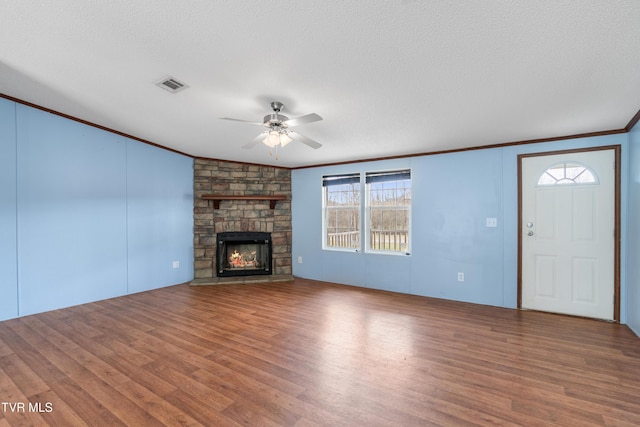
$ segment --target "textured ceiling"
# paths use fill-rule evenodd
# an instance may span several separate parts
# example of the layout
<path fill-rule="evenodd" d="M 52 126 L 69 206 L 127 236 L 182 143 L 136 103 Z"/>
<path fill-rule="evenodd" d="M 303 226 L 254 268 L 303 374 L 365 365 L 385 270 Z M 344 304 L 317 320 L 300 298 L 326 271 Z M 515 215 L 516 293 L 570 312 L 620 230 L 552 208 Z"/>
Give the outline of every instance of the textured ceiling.
<path fill-rule="evenodd" d="M 72 1 L 0 0 L 0 93 L 196 156 L 292 167 L 463 148 L 624 128 L 640 107 L 640 0 L 522 1 L 422 1 L 418 0 L 358 1 L 213 0 L 189 1 Z M 288 117 L 317 112 L 325 120 L 294 128 L 298 132 L 323 144 L 318 151 L 296 142 L 284 147 L 277 160 L 262 143 L 250 150 L 240 149 L 263 129 L 257 126 L 218 119 L 225 116 L 260 122 L 274 99 L 283 102 Z M 154 83 L 169 74 L 190 87 L 174 95 L 157 87 Z"/>

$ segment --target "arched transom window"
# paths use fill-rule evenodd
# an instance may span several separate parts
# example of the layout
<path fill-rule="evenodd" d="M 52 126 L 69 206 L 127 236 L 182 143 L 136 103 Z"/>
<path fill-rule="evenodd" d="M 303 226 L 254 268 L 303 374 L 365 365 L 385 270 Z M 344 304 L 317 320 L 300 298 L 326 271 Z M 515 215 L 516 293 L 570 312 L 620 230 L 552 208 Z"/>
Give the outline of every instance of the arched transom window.
<path fill-rule="evenodd" d="M 589 184 L 597 184 L 598 182 L 596 175 L 592 170 L 585 166 L 574 162 L 562 162 L 554 165 L 545 170 L 540 177 L 537 184 L 541 186 L 564 185 Z"/>

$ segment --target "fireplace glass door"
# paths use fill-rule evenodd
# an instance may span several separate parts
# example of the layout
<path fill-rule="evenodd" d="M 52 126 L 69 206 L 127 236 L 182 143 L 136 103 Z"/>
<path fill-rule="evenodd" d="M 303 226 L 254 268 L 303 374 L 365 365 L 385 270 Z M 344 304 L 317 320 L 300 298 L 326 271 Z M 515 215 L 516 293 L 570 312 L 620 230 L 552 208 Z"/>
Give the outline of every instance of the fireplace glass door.
<path fill-rule="evenodd" d="M 228 232 L 226 233 L 219 233 L 217 237 L 217 275 L 221 277 L 238 276 L 259 275 L 271 274 L 272 252 L 271 233 L 247 232 Z"/>

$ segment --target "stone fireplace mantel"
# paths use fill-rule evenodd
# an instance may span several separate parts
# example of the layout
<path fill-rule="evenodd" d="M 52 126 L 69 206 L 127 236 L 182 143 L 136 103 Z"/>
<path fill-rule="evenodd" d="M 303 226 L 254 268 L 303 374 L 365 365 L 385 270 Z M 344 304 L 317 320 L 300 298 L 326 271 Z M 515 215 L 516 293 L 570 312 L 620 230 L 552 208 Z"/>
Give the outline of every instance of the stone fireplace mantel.
<path fill-rule="evenodd" d="M 270 209 L 275 209 L 276 203 L 277 201 L 288 200 L 286 195 L 227 195 L 205 194 L 201 195 L 201 199 L 205 200 L 209 200 L 213 201 L 214 209 L 219 209 L 220 205 L 220 201 L 227 200 L 243 200 L 266 201 L 270 201 Z"/>

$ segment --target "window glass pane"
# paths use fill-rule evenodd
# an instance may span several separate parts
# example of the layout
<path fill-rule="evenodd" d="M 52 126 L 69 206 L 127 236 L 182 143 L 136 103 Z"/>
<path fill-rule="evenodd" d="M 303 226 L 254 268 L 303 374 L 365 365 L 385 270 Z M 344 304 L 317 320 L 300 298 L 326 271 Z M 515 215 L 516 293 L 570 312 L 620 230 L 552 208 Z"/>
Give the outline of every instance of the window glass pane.
<path fill-rule="evenodd" d="M 361 209 L 360 196 L 360 184 L 358 183 L 343 184 L 326 186 L 324 187 L 325 201 L 325 216 L 324 220 L 325 238 L 325 246 L 331 248 L 343 248 L 356 249 L 360 248 L 360 213 Z"/>
<path fill-rule="evenodd" d="M 586 168 L 582 166 L 575 166 L 567 165 L 565 168 L 565 175 L 567 179 L 573 180 L 579 175 L 585 172 Z"/>
<path fill-rule="evenodd" d="M 560 167 L 549 168 L 546 172 L 547 174 L 556 180 L 560 180 L 564 178 L 564 166 Z"/>
<path fill-rule="evenodd" d="M 557 181 L 558 180 L 551 175 L 545 172 L 540 178 L 538 182 L 538 185 L 554 185 Z"/>
<path fill-rule="evenodd" d="M 593 172 L 588 168 L 582 165 L 571 163 L 562 163 L 548 168 L 540 177 L 537 184 L 542 186 L 555 185 L 589 184 L 597 184 L 598 182 Z"/>
<path fill-rule="evenodd" d="M 583 172 L 579 175 L 575 177 L 574 181 L 577 183 L 596 183 L 596 179 L 592 172 L 588 169 L 585 168 Z"/>
<path fill-rule="evenodd" d="M 410 170 L 403 171 L 367 173 L 368 211 L 368 249 L 373 251 L 396 252 L 408 252 L 410 239 L 410 223 L 411 189 Z"/>

